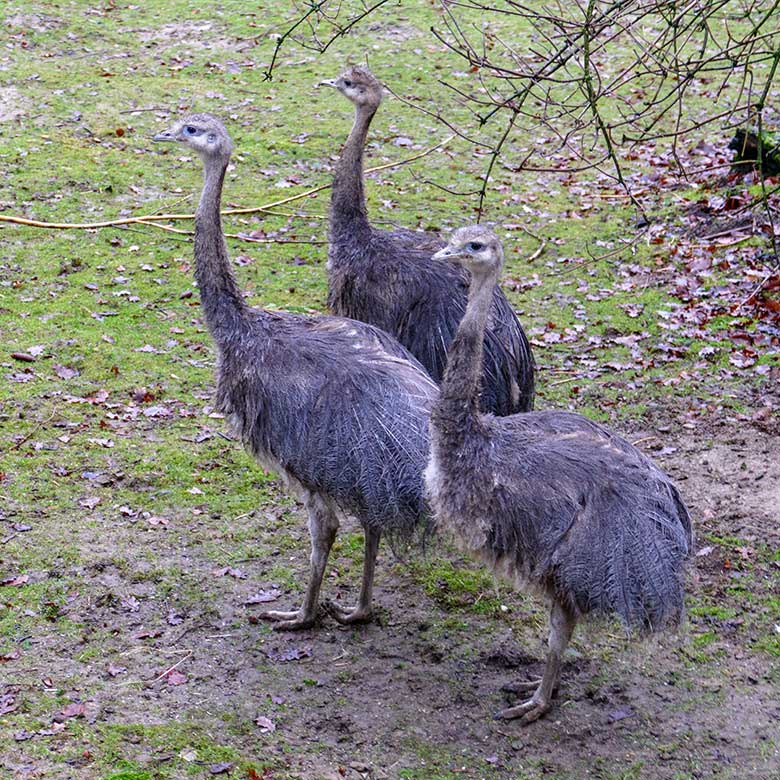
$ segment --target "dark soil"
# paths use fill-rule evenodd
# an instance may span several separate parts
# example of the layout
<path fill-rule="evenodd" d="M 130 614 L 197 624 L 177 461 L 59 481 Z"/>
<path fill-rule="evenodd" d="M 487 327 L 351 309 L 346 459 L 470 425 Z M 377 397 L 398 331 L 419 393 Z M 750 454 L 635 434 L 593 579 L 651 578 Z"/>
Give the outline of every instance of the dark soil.
<path fill-rule="evenodd" d="M 512 778 L 527 777 L 768 778 L 780 776 L 780 719 L 777 590 L 780 574 L 780 443 L 775 435 L 750 426 L 721 424 L 688 432 L 642 433 L 643 444 L 679 482 L 694 515 L 698 540 L 689 578 L 691 617 L 681 633 L 661 635 L 637 644 L 611 625 L 582 626 L 569 653 L 557 706 L 546 718 L 527 727 L 493 720 L 492 714 L 512 699 L 501 686 L 540 673 L 544 651 L 545 615 L 522 597 L 497 614 L 481 614 L 468 606 L 450 611 L 414 575 L 414 565 L 398 564 L 383 550 L 376 597 L 379 618 L 370 625 L 344 629 L 325 617 L 317 629 L 291 634 L 271 632 L 255 615 L 264 606 L 244 605 L 259 590 L 274 598 L 268 560 L 245 561 L 238 572 L 222 574 L 200 555 L 197 543 L 172 545 L 174 530 L 153 550 L 159 566 L 180 566 L 189 584 L 198 583 L 204 598 L 196 599 L 174 584 L 167 592 L 139 566 L 117 566 L 109 552 L 124 540 L 74 527 L 81 547 L 92 546 L 95 561 L 81 573 L 81 585 L 63 609 L 82 625 L 79 631 L 42 633 L 24 638 L 22 658 L 5 663 L 3 689 L 32 709 L 56 687 L 65 688 L 65 700 L 83 701 L 93 741 L 118 724 L 164 724 L 190 719 L 207 721 L 216 742 L 230 742 L 245 760 L 265 761 L 268 778 Z M 0 760 L 9 777 L 52 777 L 30 747 L 45 742 L 53 753 L 73 748 L 68 728 L 57 735 L 35 735 Z M 154 777 L 174 755 L 135 732 L 123 732 L 120 754 Z M 348 602 L 355 594 L 357 566 L 343 579 L 344 557 L 335 555 L 325 594 Z M 306 572 L 307 538 L 301 533 L 297 548 L 287 553 L 302 581 Z M 196 776 L 220 767 L 191 761 Z M 283 591 L 276 603 L 296 604 L 297 594 Z M 84 658 L 79 655 L 87 645 L 100 646 L 100 655 Z M 88 763 L 66 776 L 91 777 Z M 302 512 L 289 516 L 290 526 L 305 525 Z M 37 579 L 56 578 L 64 572 L 35 573 Z M 14 728 L 14 714 L 3 716 L 6 728 Z M 276 730 L 262 734 L 266 717 Z M 68 680 L 79 688 L 68 694 Z"/>

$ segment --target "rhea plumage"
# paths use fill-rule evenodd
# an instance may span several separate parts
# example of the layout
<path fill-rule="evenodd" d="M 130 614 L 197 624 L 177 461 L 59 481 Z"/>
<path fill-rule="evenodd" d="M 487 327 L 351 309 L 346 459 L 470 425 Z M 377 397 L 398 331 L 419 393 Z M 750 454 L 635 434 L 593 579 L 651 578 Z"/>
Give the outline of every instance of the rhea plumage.
<path fill-rule="evenodd" d="M 497 236 L 483 226 L 455 230 L 447 247 L 436 254 L 437 259 L 458 262 L 472 272 L 468 306 L 450 350 L 448 366 L 431 416 L 431 453 L 425 481 L 439 530 L 448 531 L 462 546 L 517 583 L 545 595 L 552 603 L 548 656 L 542 678 L 520 687 L 535 691 L 529 700 L 498 714 L 531 722 L 549 710 L 560 679 L 561 659 L 578 619 L 588 614 L 616 614 L 627 627 L 649 632 L 678 623 L 683 613 L 683 566 L 691 548 L 692 533 L 689 514 L 674 484 L 651 460 L 617 434 L 577 414 L 552 411 L 497 417 L 480 414 L 477 403 L 483 335 L 490 313 L 492 291 L 502 267 L 503 251 Z"/>
<path fill-rule="evenodd" d="M 328 304 L 332 313 L 368 322 L 394 335 L 422 364 L 437 383 L 442 379 L 447 360 L 447 352 L 466 306 L 469 280 L 467 271 L 445 261 L 431 260 L 431 254 L 444 245 L 438 236 L 405 229 L 381 230 L 370 225 L 365 202 L 362 159 L 369 126 L 382 100 L 383 86 L 365 67 L 350 67 L 338 78 L 321 83 L 334 87 L 355 105 L 355 120 L 336 167 L 331 198 L 328 261 Z M 480 400 L 481 410 L 503 415 L 532 409 L 534 396 L 534 363 L 529 343 L 513 309 L 497 285 L 492 291 L 490 317 L 484 340 L 483 378 Z"/>
<path fill-rule="evenodd" d="M 283 628 L 307 628 L 315 622 L 323 573 L 339 523 L 337 509 L 353 513 L 363 525 L 366 539 L 363 579 L 357 607 L 349 611 L 332 604 L 328 611 L 343 623 L 365 620 L 370 616 L 374 568 L 380 535 L 409 535 L 425 519 L 422 473 L 427 455 L 429 411 L 439 391 L 418 362 L 388 334 L 370 325 L 338 317 L 298 315 L 252 308 L 246 304 L 232 271 L 222 228 L 220 210 L 222 188 L 232 149 L 231 139 L 219 119 L 207 114 L 194 114 L 179 121 L 154 139 L 181 143 L 198 153 L 204 163 L 204 184 L 195 218 L 195 273 L 205 320 L 218 350 L 217 409 L 226 414 L 245 445 L 263 465 L 282 474 L 299 491 L 307 507 L 312 546 L 310 578 L 302 608 L 291 612 L 271 611 L 264 614 Z"/>

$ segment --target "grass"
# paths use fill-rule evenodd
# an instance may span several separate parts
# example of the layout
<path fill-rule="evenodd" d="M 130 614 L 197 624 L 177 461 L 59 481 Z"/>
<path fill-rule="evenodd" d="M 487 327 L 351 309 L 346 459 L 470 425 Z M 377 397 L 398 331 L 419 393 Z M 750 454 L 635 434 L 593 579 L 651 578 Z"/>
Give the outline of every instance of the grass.
<path fill-rule="evenodd" d="M 389 739 L 401 753 L 400 776 L 422 780 L 472 776 L 530 778 L 583 776 L 558 758 L 487 763 L 483 735 L 468 734 L 440 749 L 393 731 L 378 718 L 349 725 L 349 738 L 375 728 L 379 737 L 352 744 L 333 725 L 329 694 L 341 714 L 355 710 L 354 691 L 383 702 L 388 692 L 373 688 L 378 672 L 398 671 L 396 704 L 410 707 L 424 694 L 404 686 L 427 661 L 414 654 L 415 627 L 400 648 L 377 644 L 370 629 L 325 633 L 327 640 L 282 637 L 253 622 L 245 597 L 275 584 L 284 608 L 299 601 L 306 564 L 306 520 L 277 479 L 259 469 L 213 413 L 214 355 L 200 317 L 188 239 L 148 228 L 61 232 L 3 225 L 0 264 L 0 520 L 0 576 L 30 575 L 27 585 L 0 587 L 0 657 L 20 650 L 20 659 L 2 663 L 4 682 L 18 706 L 0 716 L 0 755 L 54 775 L 119 780 L 208 776 L 209 766 L 231 761 L 235 775 L 277 780 L 335 771 L 333 756 L 351 753 L 385 760 Z M 256 206 L 330 181 L 333 158 L 351 123 L 351 107 L 314 85 L 371 49 L 371 67 L 399 93 L 445 108 L 454 122 L 466 119 L 466 109 L 429 74 L 462 68 L 427 32 L 437 13 L 426 5 L 384 7 L 379 18 L 388 35 L 353 34 L 320 57 L 296 47 L 284 52 L 274 82 L 262 81 L 262 72 L 292 12 L 289 7 L 252 8 L 237 0 L 224 0 L 207 11 L 177 0 L 138 5 L 67 0 L 59 5 L 12 1 L 3 10 L 8 43 L 0 55 L 0 87 L 25 114 L 0 122 L 1 213 L 54 221 L 95 221 L 142 213 L 192 211 L 202 178 L 197 161 L 149 140 L 173 118 L 191 110 L 209 110 L 226 118 L 237 149 L 226 183 L 225 205 Z M 561 174 L 531 179 L 501 169 L 493 182 L 486 216 L 506 238 L 506 291 L 533 340 L 539 368 L 539 408 L 570 408 L 622 428 L 649 427 L 677 412 L 746 414 L 763 376 L 730 366 L 733 329 L 759 332 L 749 312 L 722 307 L 695 329 L 680 326 L 679 313 L 698 311 L 675 292 L 674 280 L 685 268 L 679 199 L 697 201 L 701 187 L 658 194 L 655 217 L 673 226 L 664 244 L 620 243 L 634 234 L 635 213 L 607 187 L 594 203 L 592 181 L 572 183 Z M 542 612 L 522 596 L 445 549 L 379 573 L 386 604 L 397 597 L 414 616 L 425 609 L 435 660 L 421 672 L 433 679 L 472 663 L 492 641 L 542 642 Z M 225 230 L 302 243 L 253 244 L 229 238 L 229 251 L 252 304 L 305 313 L 324 310 L 327 191 L 276 214 L 229 218 Z M 720 623 L 740 616 L 739 647 L 756 667 L 778 658 L 777 548 L 755 543 L 756 553 L 721 592 L 696 593 L 690 611 L 694 624 L 683 680 L 721 673 Z M 443 191 L 469 189 L 485 162 L 457 139 L 411 167 L 374 174 L 366 187 L 372 220 L 445 231 L 473 218 L 475 200 Z M 369 164 L 399 160 L 447 134 L 432 120 L 388 98 L 371 128 Z M 325 595 L 359 581 L 363 535 L 348 527 L 335 546 Z M 603 689 L 626 652 L 621 642 L 586 635 L 587 648 L 605 664 Z M 716 262 L 702 289 L 716 299 L 740 270 L 741 255 L 722 268 Z M 625 753 L 622 768 L 603 767 L 602 777 L 645 777 L 647 769 Z M 73 700 L 92 708 L 49 736 L 56 715 Z M 180 687 L 155 678 L 190 651 Z M 309 648 L 298 665 L 270 660 L 269 652 Z M 705 540 L 732 557 L 742 538 L 712 535 Z M 276 733 L 260 734 L 253 719 L 265 713 L 279 721 Z M 755 365 L 778 365 L 777 351 L 765 349 Z M 225 567 L 238 568 L 247 578 L 213 574 Z M 31 353 L 34 362 L 15 361 L 13 352 Z M 520 159 L 526 138 L 508 147 Z M 19 742 L 12 736 L 25 729 L 37 735 Z M 467 690 L 440 680 L 442 692 Z M 417 722 L 403 710 L 404 730 Z"/>

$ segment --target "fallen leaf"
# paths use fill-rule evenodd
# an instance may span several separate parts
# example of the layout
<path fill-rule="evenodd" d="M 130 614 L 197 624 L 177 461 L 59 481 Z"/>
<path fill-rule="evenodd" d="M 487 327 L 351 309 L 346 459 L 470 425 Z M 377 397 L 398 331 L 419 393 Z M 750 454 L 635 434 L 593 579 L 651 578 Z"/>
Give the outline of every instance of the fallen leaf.
<path fill-rule="evenodd" d="M 182 673 L 175 669 L 168 672 L 164 677 L 171 686 L 178 686 L 186 683 L 188 679 L 185 674 Z"/>
<path fill-rule="evenodd" d="M 183 622 L 184 618 L 181 614 L 172 609 L 167 613 L 166 622 L 170 625 L 178 625 Z"/>
<path fill-rule="evenodd" d="M 60 365 L 54 365 L 54 371 L 57 376 L 62 379 L 66 380 L 74 378 L 80 375 L 80 372 L 76 369 Z"/>
<path fill-rule="evenodd" d="M 635 716 L 635 713 L 628 707 L 624 707 L 613 711 L 608 714 L 608 720 L 611 722 L 617 722 L 621 720 Z"/>
<path fill-rule="evenodd" d="M 32 354 L 23 352 L 13 352 L 9 354 L 13 359 L 21 362 L 33 362 L 37 359 Z"/>
<path fill-rule="evenodd" d="M 29 575 L 25 574 L 21 574 L 1 580 L 0 581 L 0 586 L 20 586 L 28 583 L 29 579 Z"/>
<path fill-rule="evenodd" d="M 172 412 L 168 408 L 161 406 L 158 405 L 144 408 L 142 414 L 146 417 L 154 418 L 155 417 L 166 417 L 171 416 Z"/>
<path fill-rule="evenodd" d="M 286 662 L 297 660 L 311 656 L 312 652 L 310 647 L 304 647 L 292 646 L 281 650 L 274 648 L 268 650 L 266 654 L 271 661 Z"/>
<path fill-rule="evenodd" d="M 149 631 L 145 630 L 135 634 L 133 637 L 135 639 L 139 639 L 156 638 L 162 635 L 162 631 Z"/>
<path fill-rule="evenodd" d="M 0 695 L 0 715 L 7 714 L 16 710 L 18 706 L 15 699 L 15 693 L 8 691 Z"/>
<path fill-rule="evenodd" d="M 275 731 L 276 727 L 273 721 L 268 718 L 264 716 L 260 715 L 255 719 L 255 723 L 260 727 L 260 733 L 270 733 Z"/>
<path fill-rule="evenodd" d="M 140 608 L 140 604 L 139 600 L 135 597 L 131 595 L 122 599 L 120 603 L 123 609 L 131 613 L 139 612 Z"/>
<path fill-rule="evenodd" d="M 739 368 L 744 368 L 752 366 L 756 363 L 756 357 L 746 352 L 738 352 L 740 353 L 733 354 L 729 356 L 729 362 L 733 365 Z"/>
<path fill-rule="evenodd" d="M 281 595 L 281 591 L 277 589 L 273 589 L 269 590 L 262 590 L 246 599 L 244 603 L 246 605 L 265 603 L 275 601 Z"/>
<path fill-rule="evenodd" d="M 233 769 L 234 765 L 232 762 L 224 762 L 226 763 L 214 764 L 209 767 L 209 773 L 213 775 L 224 774 L 229 773 Z"/>
<path fill-rule="evenodd" d="M 113 440 L 106 438 L 89 438 L 88 442 L 104 448 L 113 448 L 114 444 Z"/>
<path fill-rule="evenodd" d="M 51 725 L 49 729 L 43 729 L 38 731 L 37 734 L 39 736 L 51 736 L 62 732 L 66 728 L 66 724 L 63 722 L 58 722 L 54 721 Z"/>
<path fill-rule="evenodd" d="M 22 655 L 18 648 L 6 654 L 0 655 L 0 663 L 13 661 L 18 659 Z"/>
<path fill-rule="evenodd" d="M 224 567 L 212 571 L 212 575 L 216 577 L 226 576 L 230 576 L 237 579 L 243 579 L 247 578 L 247 575 L 239 569 L 228 567 Z"/>
<path fill-rule="evenodd" d="M 80 703 L 72 703 L 65 706 L 59 715 L 64 719 L 77 718 L 84 717 L 86 710 L 85 704 Z"/>

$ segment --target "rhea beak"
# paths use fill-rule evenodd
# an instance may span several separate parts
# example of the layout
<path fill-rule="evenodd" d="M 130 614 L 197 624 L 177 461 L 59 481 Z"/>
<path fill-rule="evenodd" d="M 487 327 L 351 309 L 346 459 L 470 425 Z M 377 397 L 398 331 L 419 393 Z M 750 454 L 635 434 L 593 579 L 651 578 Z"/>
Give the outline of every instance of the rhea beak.
<path fill-rule="evenodd" d="M 339 88 L 338 87 L 337 79 L 327 79 L 320 82 L 317 86 L 327 86 L 335 88 Z"/>
<path fill-rule="evenodd" d="M 175 136 L 171 130 L 167 130 L 157 134 L 153 136 L 152 140 L 157 142 L 162 141 L 167 141 L 172 142 L 176 140 Z"/>
<path fill-rule="evenodd" d="M 432 260 L 451 260 L 456 259 L 456 253 L 448 246 L 438 251 L 432 255 Z"/>

